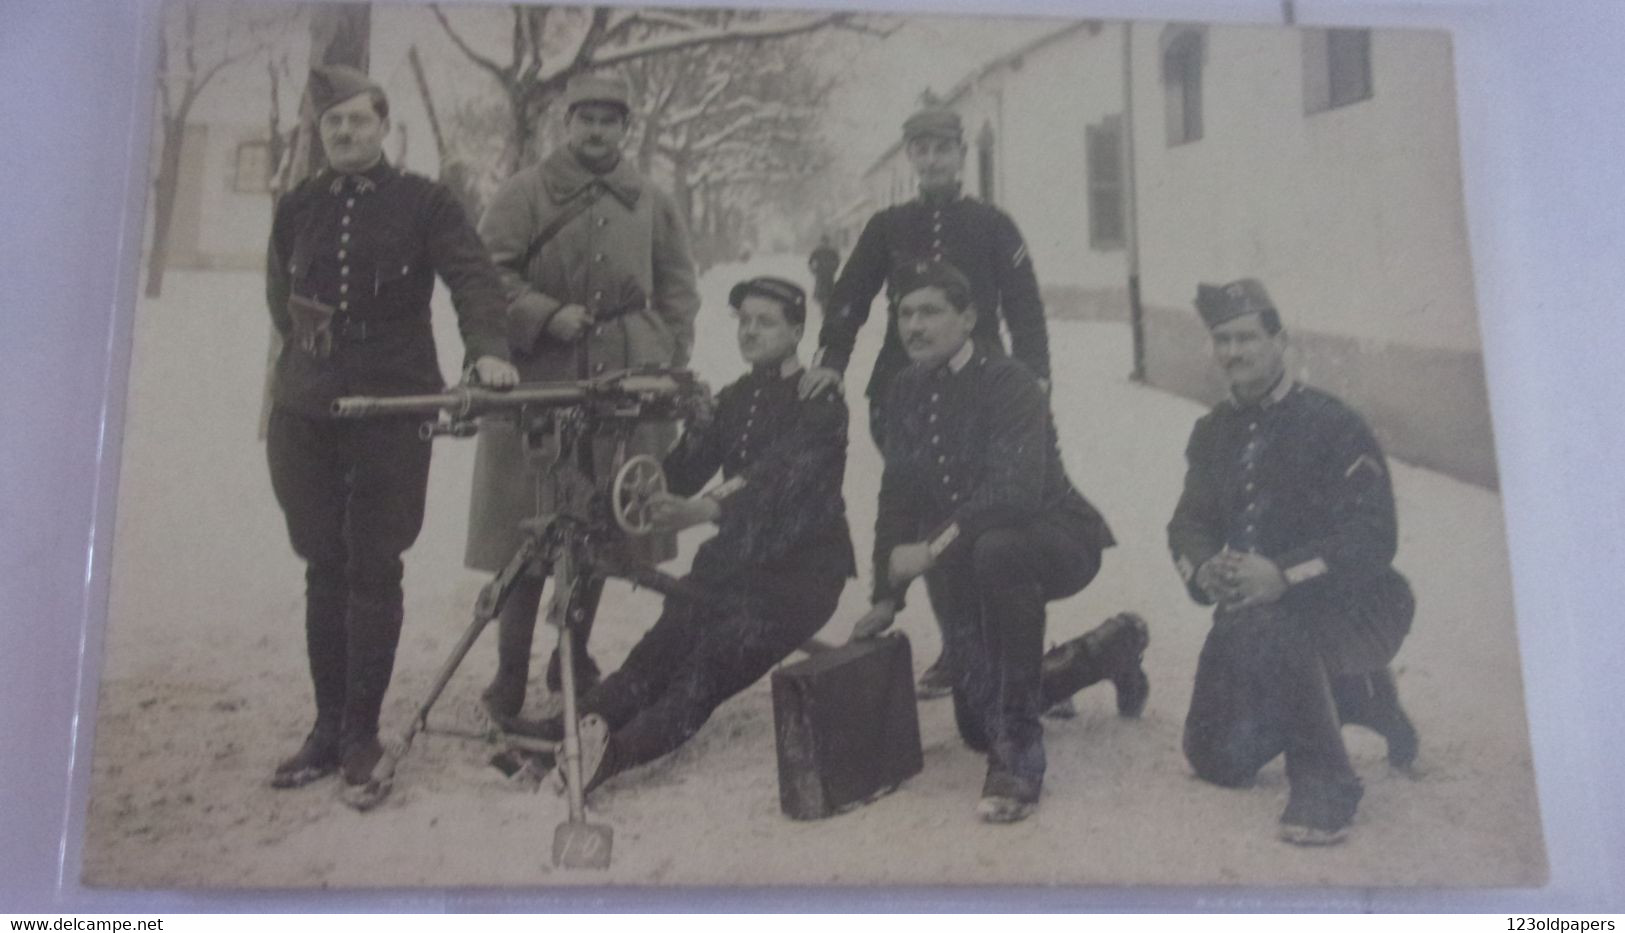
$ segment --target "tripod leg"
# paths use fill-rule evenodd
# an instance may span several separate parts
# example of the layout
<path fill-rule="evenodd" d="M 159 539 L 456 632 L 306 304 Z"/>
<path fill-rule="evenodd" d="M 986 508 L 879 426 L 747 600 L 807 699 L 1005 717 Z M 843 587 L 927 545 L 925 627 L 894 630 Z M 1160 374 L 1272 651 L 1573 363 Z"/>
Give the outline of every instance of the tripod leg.
<path fill-rule="evenodd" d="M 589 824 L 586 820 L 584 791 L 585 781 L 576 689 L 571 627 L 576 624 L 577 590 L 585 581 L 577 577 L 570 549 L 565 546 L 554 564 L 555 588 L 554 600 L 549 609 L 549 622 L 559 628 L 558 652 L 561 660 L 561 682 L 564 705 L 565 738 L 561 763 L 568 795 L 569 819 L 556 828 L 553 851 L 554 863 L 563 867 L 608 868 L 612 842 L 612 830 L 608 826 Z"/>
<path fill-rule="evenodd" d="M 509 592 L 539 551 L 539 545 L 535 537 L 529 537 L 503 570 L 483 588 L 477 603 L 473 619 L 440 669 L 429 692 L 398 739 L 388 747 L 373 769 L 370 780 L 364 785 L 365 791 L 348 802 L 357 809 L 366 810 L 376 806 L 388 795 L 398 765 L 408 752 L 417 735 L 426 727 L 429 713 L 473 645 L 507 598 Z"/>

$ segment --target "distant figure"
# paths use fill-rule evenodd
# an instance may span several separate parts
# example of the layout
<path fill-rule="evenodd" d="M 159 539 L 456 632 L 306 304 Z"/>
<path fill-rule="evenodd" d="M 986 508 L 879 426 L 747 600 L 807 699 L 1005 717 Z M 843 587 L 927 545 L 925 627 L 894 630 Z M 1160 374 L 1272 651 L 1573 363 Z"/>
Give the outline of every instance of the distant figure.
<path fill-rule="evenodd" d="M 699 302 L 687 230 L 674 200 L 644 177 L 622 154 L 631 114 L 630 88 L 624 78 L 589 74 L 572 80 L 564 92 L 566 143 L 536 165 L 521 170 L 495 192 L 478 229 L 502 271 L 507 297 L 505 328 L 514 361 L 525 380 L 577 380 L 640 366 L 683 366 L 690 357 Z M 479 427 L 465 564 L 491 574 L 503 568 L 524 540 L 519 521 L 552 510 L 549 488 L 538 492 L 519 431 L 486 418 Z M 498 670 L 481 697 L 486 710 L 497 718 L 518 715 L 526 694 L 536 619 L 544 582 L 540 576 L 522 576 L 499 616 Z M 587 691 L 600 675 L 587 650 L 591 624 L 571 628 L 577 689 Z M 634 431 L 627 454 L 662 455 L 676 434 L 665 424 L 643 424 Z M 675 556 L 675 541 L 668 535 L 633 541 L 637 558 L 655 562 Z M 592 621 L 604 578 L 597 577 L 584 597 L 585 618 Z M 555 652 L 544 676 L 549 689 L 557 690 L 561 681 Z M 610 464 L 614 446 L 607 439 L 597 444 L 596 463 Z"/>
<path fill-rule="evenodd" d="M 808 267 L 813 277 L 814 283 L 813 296 L 822 313 L 828 314 L 828 306 L 840 260 L 839 254 L 833 246 L 827 234 L 821 237 L 818 245 L 809 256 Z"/>
<path fill-rule="evenodd" d="M 1245 279 L 1221 287 L 1200 285 L 1195 306 L 1211 334 L 1213 355 L 1230 385 L 1231 396 L 1197 421 L 1187 447 L 1188 473 L 1167 534 L 1173 557 L 1192 598 L 1202 605 L 1218 605 L 1200 658 L 1184 735 L 1184 752 L 1199 777 L 1226 787 L 1248 787 L 1261 767 L 1284 752 L 1291 795 L 1280 821 L 1280 838 L 1301 845 L 1326 845 L 1344 840 L 1363 792 L 1340 737 L 1341 724 L 1363 724 L 1385 736 L 1391 763 L 1408 769 L 1417 755 L 1417 733 L 1400 705 L 1389 665 L 1410 628 L 1415 604 L 1408 583 L 1391 565 L 1397 546 L 1397 525 L 1390 479 L 1382 451 L 1360 416 L 1327 393 L 1295 383 L 1285 370 L 1286 339 L 1277 310 L 1258 280 Z"/>
<path fill-rule="evenodd" d="M 311 98 L 328 167 L 289 192 L 276 206 L 268 250 L 267 294 L 272 321 L 284 341 L 275 369 L 266 447 L 272 483 L 295 552 L 306 562 L 304 626 L 316 708 L 315 722 L 299 751 L 277 765 L 270 783 L 278 789 L 303 786 L 341 769 L 346 802 L 363 809 L 380 801 L 389 788 L 371 777 L 383 751 L 377 739 L 380 709 L 389 684 L 403 619 L 402 555 L 416 540 L 424 515 L 431 446 L 418 436 L 421 418 L 409 416 L 341 422 L 329 410 L 336 396 L 358 393 L 384 395 L 443 391 L 430 322 L 430 300 L 437 274 L 450 288 L 468 357 L 482 382 L 499 387 L 515 384 L 502 322 L 504 299 L 497 271 L 455 196 L 445 186 L 392 167 L 381 152 L 390 124 L 387 96 L 362 71 L 340 65 L 312 71 Z"/>
<path fill-rule="evenodd" d="M 1149 691 L 1140 658 L 1149 638 L 1144 621 L 1125 612 L 1045 656 L 1046 604 L 1078 593 L 1096 577 L 1104 550 L 1115 542 L 1101 514 L 1073 487 L 1064 470 L 1047 399 L 1030 370 L 974 338 L 981 317 L 971 300 L 971 282 L 949 265 L 925 261 L 895 273 L 898 327 L 912 364 L 893 380 L 887 404 L 894 417 L 886 434 L 885 461 L 875 527 L 871 608 L 853 628 L 853 638 L 871 637 L 891 626 L 913 578 L 922 576 L 944 639 L 955 717 L 962 739 L 988 761 L 977 814 L 990 823 L 1024 820 L 1038 803 L 1046 768 L 1041 712 L 1086 686 L 1110 678 L 1116 687 L 1120 714 L 1137 717 Z"/>

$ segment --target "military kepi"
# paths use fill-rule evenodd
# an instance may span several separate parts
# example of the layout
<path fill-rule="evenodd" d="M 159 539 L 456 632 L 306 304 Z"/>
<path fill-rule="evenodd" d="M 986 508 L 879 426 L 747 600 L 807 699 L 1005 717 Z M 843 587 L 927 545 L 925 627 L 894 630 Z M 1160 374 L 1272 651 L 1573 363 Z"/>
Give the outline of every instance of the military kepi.
<path fill-rule="evenodd" d="M 629 115 L 631 111 L 631 96 L 629 84 L 624 77 L 613 74 L 578 75 L 570 80 L 566 88 L 564 100 L 567 113 L 583 103 L 600 103 L 618 107 Z"/>
<path fill-rule="evenodd" d="M 317 117 L 333 106 L 365 92 L 374 91 L 383 94 L 381 87 L 360 70 L 346 65 L 328 65 L 312 70 L 309 81 L 309 94 Z"/>
<path fill-rule="evenodd" d="M 956 141 L 962 139 L 962 124 L 960 116 L 956 111 L 942 106 L 928 106 L 912 114 L 903 124 L 903 134 L 905 142 L 922 137 L 937 137 L 948 138 Z"/>
<path fill-rule="evenodd" d="M 1261 282 L 1254 278 L 1245 278 L 1220 286 L 1199 283 L 1195 303 L 1197 310 L 1205 325 L 1211 329 L 1242 316 L 1276 309 Z"/>
<path fill-rule="evenodd" d="M 806 299 L 804 289 L 789 280 L 771 276 L 761 276 L 740 282 L 731 289 L 729 295 L 729 304 L 737 310 L 747 296 L 754 294 L 779 302 L 783 308 L 786 318 L 793 324 L 804 323 L 806 314 Z"/>

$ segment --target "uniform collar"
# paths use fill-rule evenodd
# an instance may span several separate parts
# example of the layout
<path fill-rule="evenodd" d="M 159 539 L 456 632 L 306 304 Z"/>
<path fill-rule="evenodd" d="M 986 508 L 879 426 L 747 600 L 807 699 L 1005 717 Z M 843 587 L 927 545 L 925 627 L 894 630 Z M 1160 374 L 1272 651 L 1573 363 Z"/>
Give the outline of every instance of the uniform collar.
<path fill-rule="evenodd" d="M 963 197 L 961 185 L 957 183 L 949 187 L 927 191 L 921 188 L 917 199 L 923 204 L 933 207 L 942 207 L 956 202 Z"/>
<path fill-rule="evenodd" d="M 624 154 L 613 169 L 603 174 L 594 173 L 584 167 L 569 149 L 561 147 L 544 160 L 540 167 L 541 176 L 549 194 L 556 203 L 564 203 L 595 184 L 603 187 L 630 209 L 635 207 L 641 194 L 643 181 Z"/>
<path fill-rule="evenodd" d="M 1256 401 L 1251 403 L 1245 403 L 1231 395 L 1230 402 L 1235 408 L 1243 411 L 1253 409 L 1264 411 L 1271 409 L 1287 398 L 1295 387 L 1296 383 L 1290 376 L 1283 372 L 1274 385 L 1260 398 Z"/>
<path fill-rule="evenodd" d="M 772 364 L 765 364 L 751 367 L 751 378 L 767 381 L 782 381 L 798 376 L 803 368 L 801 362 L 794 352 L 776 365 Z"/>
<path fill-rule="evenodd" d="M 957 377 L 982 356 L 981 350 L 974 337 L 969 339 L 946 361 L 925 373 L 929 378 L 945 380 Z"/>
<path fill-rule="evenodd" d="M 347 185 L 362 194 L 371 192 L 399 173 L 382 155 L 374 164 L 364 171 L 352 173 L 340 172 L 329 167 L 324 171 L 323 180 L 327 185 L 330 192 L 336 195 L 344 191 Z"/>

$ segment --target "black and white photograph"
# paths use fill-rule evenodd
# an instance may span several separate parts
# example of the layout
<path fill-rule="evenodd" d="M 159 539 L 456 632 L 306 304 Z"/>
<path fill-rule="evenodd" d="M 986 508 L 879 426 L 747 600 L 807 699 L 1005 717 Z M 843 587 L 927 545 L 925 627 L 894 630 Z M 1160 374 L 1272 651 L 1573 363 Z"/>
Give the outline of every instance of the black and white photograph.
<path fill-rule="evenodd" d="M 96 693 L 79 883 L 96 889 L 972 887 L 1537 888 L 1548 880 L 1464 188 L 1453 37 L 1445 30 L 1296 24 L 1265 25 L 813 10 L 168 0 L 159 27 L 140 252 Z"/>

